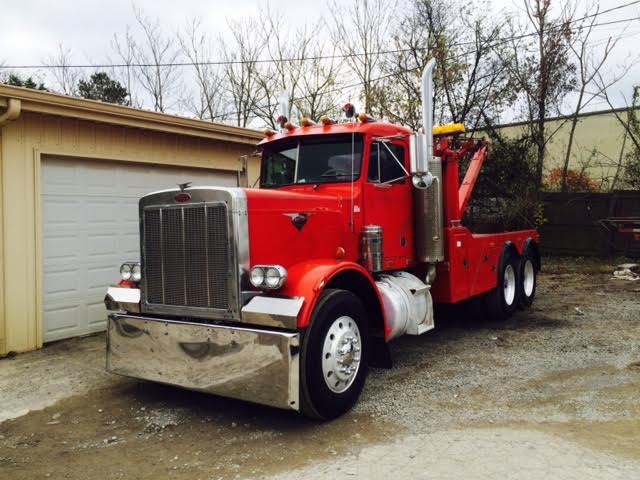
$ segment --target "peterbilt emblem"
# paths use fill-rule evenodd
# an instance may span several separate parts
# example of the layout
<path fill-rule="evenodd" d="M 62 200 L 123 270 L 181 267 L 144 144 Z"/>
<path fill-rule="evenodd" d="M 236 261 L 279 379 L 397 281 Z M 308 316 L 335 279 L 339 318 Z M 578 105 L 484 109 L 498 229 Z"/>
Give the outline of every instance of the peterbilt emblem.
<path fill-rule="evenodd" d="M 284 215 L 290 218 L 292 223 L 297 230 L 300 232 L 307 222 L 309 217 L 314 213 L 284 213 Z"/>
<path fill-rule="evenodd" d="M 180 191 L 174 198 L 175 202 L 181 203 L 189 201 L 191 199 L 191 195 L 190 194 L 185 192 L 184 190 L 190 186 L 192 182 L 184 182 L 186 183 L 182 183 L 178 184 Z"/>

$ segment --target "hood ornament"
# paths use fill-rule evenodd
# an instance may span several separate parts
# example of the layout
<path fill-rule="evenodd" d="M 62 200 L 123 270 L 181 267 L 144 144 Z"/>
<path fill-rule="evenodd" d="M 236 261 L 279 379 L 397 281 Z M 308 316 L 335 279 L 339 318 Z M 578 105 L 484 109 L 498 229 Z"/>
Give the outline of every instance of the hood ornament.
<path fill-rule="evenodd" d="M 183 183 L 179 183 L 178 186 L 181 192 L 184 192 L 185 189 L 191 186 L 192 182 L 187 182 Z"/>
<path fill-rule="evenodd" d="M 284 213 L 282 214 L 290 218 L 293 225 L 299 232 L 305 226 L 307 222 L 309 217 L 315 213 Z"/>

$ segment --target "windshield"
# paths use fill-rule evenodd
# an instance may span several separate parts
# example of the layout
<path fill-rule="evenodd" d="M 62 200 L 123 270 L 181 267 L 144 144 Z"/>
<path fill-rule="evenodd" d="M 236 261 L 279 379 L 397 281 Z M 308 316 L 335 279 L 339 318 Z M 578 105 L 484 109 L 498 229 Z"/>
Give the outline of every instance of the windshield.
<path fill-rule="evenodd" d="M 359 178 L 362 157 L 363 141 L 360 135 L 345 134 L 347 135 L 297 137 L 281 141 L 264 147 L 262 164 L 261 187 L 271 188 L 295 184 L 311 184 L 348 182 L 355 180 Z"/>

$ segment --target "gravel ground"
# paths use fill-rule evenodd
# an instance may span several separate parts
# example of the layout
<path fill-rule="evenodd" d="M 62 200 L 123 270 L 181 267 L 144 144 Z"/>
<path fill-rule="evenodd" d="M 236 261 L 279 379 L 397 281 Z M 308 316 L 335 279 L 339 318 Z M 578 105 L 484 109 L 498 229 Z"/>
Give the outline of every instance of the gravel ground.
<path fill-rule="evenodd" d="M 394 369 L 372 370 L 362 399 L 353 411 L 332 423 L 318 424 L 284 411 L 109 375 L 103 372 L 103 336 L 60 342 L 36 352 L 0 360 L 0 477 L 6 479 L 59 478 L 83 479 L 126 478 L 226 479 L 231 478 L 490 478 L 640 478 L 640 282 L 613 280 L 610 274 L 553 274 L 541 275 L 535 307 L 502 324 L 484 322 L 474 316 L 472 305 L 440 315 L 436 330 L 420 337 L 404 337 L 393 344 Z"/>

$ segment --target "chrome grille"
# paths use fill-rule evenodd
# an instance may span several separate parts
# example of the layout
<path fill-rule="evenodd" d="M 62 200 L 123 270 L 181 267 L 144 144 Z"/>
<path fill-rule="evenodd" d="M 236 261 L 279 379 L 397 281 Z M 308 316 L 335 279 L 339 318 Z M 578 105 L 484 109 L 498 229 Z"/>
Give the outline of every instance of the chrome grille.
<path fill-rule="evenodd" d="M 233 270 L 229 268 L 235 260 L 231 249 L 227 208 L 224 201 L 204 204 L 192 204 L 156 207 L 148 207 L 143 210 L 142 229 L 143 263 L 143 274 L 146 304 L 153 305 L 179 306 L 228 311 L 234 298 L 231 291 L 234 281 Z"/>

